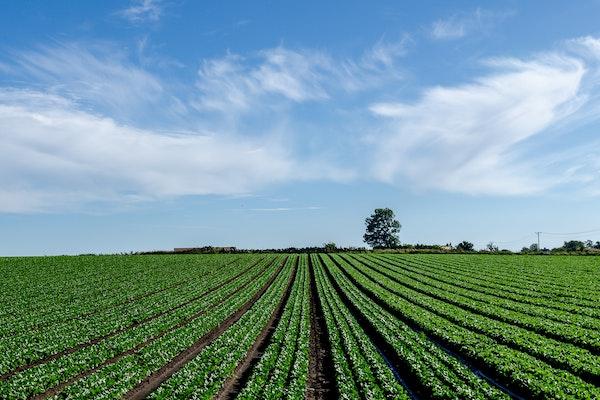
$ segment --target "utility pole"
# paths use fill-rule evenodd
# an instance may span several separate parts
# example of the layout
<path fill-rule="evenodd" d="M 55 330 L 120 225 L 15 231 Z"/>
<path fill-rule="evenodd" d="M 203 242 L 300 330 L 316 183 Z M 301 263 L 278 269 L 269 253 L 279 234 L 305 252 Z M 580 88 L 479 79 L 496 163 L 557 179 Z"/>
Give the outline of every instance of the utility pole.
<path fill-rule="evenodd" d="M 537 247 L 539 253 L 541 251 L 540 242 L 540 234 L 543 232 L 535 232 L 535 233 L 537 236 Z"/>

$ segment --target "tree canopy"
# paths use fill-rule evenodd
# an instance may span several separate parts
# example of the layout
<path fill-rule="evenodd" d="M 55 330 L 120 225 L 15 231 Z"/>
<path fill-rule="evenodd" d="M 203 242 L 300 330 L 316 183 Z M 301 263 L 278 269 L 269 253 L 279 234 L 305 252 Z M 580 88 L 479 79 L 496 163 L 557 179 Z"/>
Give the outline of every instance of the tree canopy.
<path fill-rule="evenodd" d="M 468 251 L 466 252 L 472 251 L 474 250 L 474 246 L 473 243 L 466 241 L 462 241 L 462 242 L 458 244 L 456 248 L 461 251 Z"/>
<path fill-rule="evenodd" d="M 395 219 L 394 212 L 388 208 L 377 208 L 372 215 L 365 220 L 366 227 L 366 231 L 363 237 L 365 242 L 374 248 L 394 248 L 400 244 L 398 234 L 402 225 Z"/>

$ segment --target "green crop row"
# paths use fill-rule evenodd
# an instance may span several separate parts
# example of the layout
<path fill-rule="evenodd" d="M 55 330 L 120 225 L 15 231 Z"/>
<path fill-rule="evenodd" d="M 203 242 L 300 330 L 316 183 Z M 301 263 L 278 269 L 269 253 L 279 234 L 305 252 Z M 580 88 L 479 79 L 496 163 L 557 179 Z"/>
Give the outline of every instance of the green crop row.
<path fill-rule="evenodd" d="M 476 365 L 491 372 L 497 380 L 519 392 L 526 393 L 527 397 L 543 399 L 551 398 L 564 399 L 583 398 L 588 399 L 600 396 L 599 388 L 564 370 L 555 368 L 535 357 L 505 345 L 500 342 L 505 337 L 509 337 L 514 329 L 504 331 L 503 336 L 492 337 L 476 332 L 487 327 L 481 325 L 464 327 L 477 319 L 458 318 L 453 314 L 459 310 L 436 309 L 437 313 L 430 310 L 436 299 L 428 298 L 422 305 L 418 293 L 400 295 L 396 292 L 388 289 L 388 284 L 395 285 L 383 276 L 376 276 L 375 272 L 366 275 L 354 266 L 347 265 L 343 270 L 350 280 L 380 305 L 394 313 L 399 318 L 410 323 L 428 335 L 461 355 Z M 524 337 L 519 344 L 530 347 L 529 337 Z M 539 351 L 545 351 L 542 347 Z"/>
<path fill-rule="evenodd" d="M 503 392 L 492 386 L 467 367 L 459 360 L 442 349 L 426 337 L 417 332 L 370 299 L 348 280 L 338 267 L 347 264 L 341 259 L 323 257 L 323 262 L 336 285 L 343 294 L 364 318 L 391 347 L 402 363 L 402 369 L 407 375 L 406 380 L 411 382 L 415 389 L 425 397 L 435 399 L 502 399 L 509 398 Z"/>
<path fill-rule="evenodd" d="M 435 268 L 416 262 L 405 262 L 406 260 L 400 258 L 382 259 L 375 257 L 364 257 L 373 261 L 377 261 L 397 272 L 405 273 L 412 277 L 419 278 L 431 284 L 440 285 L 450 291 L 454 291 L 472 299 L 492 302 L 507 309 L 517 311 L 534 316 L 547 318 L 572 325 L 600 331 L 600 319 L 581 314 L 581 307 L 564 309 L 561 302 L 558 308 L 548 300 L 536 300 L 529 297 L 504 293 L 497 289 L 486 287 L 474 278 L 460 277 L 449 273 L 440 268 Z"/>
<path fill-rule="evenodd" d="M 251 281 L 234 296 L 208 312 L 184 325 L 158 338 L 147 345 L 127 355 L 115 362 L 100 368 L 90 375 L 63 389 L 52 398 L 59 399 L 69 398 L 74 399 L 94 397 L 103 398 L 117 398 L 122 396 L 137 385 L 147 377 L 158 370 L 182 352 L 190 347 L 203 336 L 217 326 L 256 294 L 279 269 L 278 269 Z M 276 261 L 279 265 L 282 261 L 282 257 L 277 257 Z"/>
<path fill-rule="evenodd" d="M 67 355 L 19 373 L 7 381 L 0 383 L 0 393 L 10 393 L 12 397 L 25 398 L 33 394 L 42 392 L 80 373 L 102 365 L 108 360 L 123 354 L 131 349 L 141 348 L 159 339 L 167 333 L 176 329 L 180 325 L 191 322 L 204 316 L 227 301 L 241 289 L 258 279 L 264 281 L 276 268 L 272 258 L 263 262 L 244 275 L 217 290 L 212 291 L 206 296 L 151 321 L 133 328 Z M 215 287 L 215 278 L 206 281 L 207 287 Z"/>
<path fill-rule="evenodd" d="M 586 307 L 596 308 L 600 307 L 593 299 L 598 297 L 599 286 L 594 282 L 589 282 L 590 277 L 598 274 L 597 270 L 589 269 L 586 263 L 594 262 L 595 256 L 588 259 L 580 258 L 565 257 L 553 257 L 549 258 L 530 256 L 506 257 L 488 257 L 479 255 L 440 257 L 427 256 L 413 259 L 428 260 L 435 265 L 444 266 L 464 274 L 468 274 L 484 281 L 499 283 L 513 289 L 524 291 L 532 296 L 558 300 Z M 531 271 L 537 271 L 534 275 Z"/>
<path fill-rule="evenodd" d="M 217 394 L 228 377 L 232 375 L 236 367 L 242 360 L 254 343 L 278 305 L 283 300 L 284 294 L 290 278 L 297 280 L 297 274 L 294 279 L 294 256 L 288 259 L 286 267 L 261 298 L 233 325 L 229 328 L 191 361 L 178 371 L 148 397 L 154 399 L 191 398 L 210 398 Z"/>
<path fill-rule="evenodd" d="M 325 319 L 332 350 L 339 393 L 341 398 L 396 399 L 408 399 L 409 397 L 402 385 L 395 378 L 392 371 L 365 332 L 343 304 L 321 267 L 319 259 L 313 255 L 312 261 L 315 266 L 314 271 L 318 294 Z"/>
<path fill-rule="evenodd" d="M 8 282 L 17 284 L 13 287 L 6 287 L 1 296 L 12 300 L 6 302 L 0 317 L 0 337 L 40 328 L 45 328 L 55 323 L 66 322 L 126 303 L 176 285 L 183 285 L 196 275 L 211 271 L 217 266 L 236 260 L 232 258 L 218 258 L 214 256 L 174 260 L 170 257 L 153 256 L 148 258 L 113 256 L 85 257 L 51 258 L 53 263 L 48 266 L 45 258 L 24 259 L 6 274 Z M 21 273 L 30 278 L 23 283 L 17 273 Z M 53 268 L 57 263 L 60 268 L 64 262 L 70 269 Z M 47 275 L 34 274 L 39 269 L 47 271 Z M 44 261 L 44 265 L 36 267 L 36 262 Z M 21 263 L 28 267 L 23 269 Z"/>
<path fill-rule="evenodd" d="M 306 255 L 301 255 L 299 261 L 297 278 L 286 306 L 269 345 L 253 370 L 251 375 L 246 384 L 235 398 L 240 399 L 303 399 L 305 395 L 306 381 L 308 375 L 309 333 L 310 326 L 309 281 L 309 276 L 306 263 L 307 259 Z"/>
<path fill-rule="evenodd" d="M 169 293 L 163 293 L 159 296 L 153 296 L 121 308 L 112 309 L 85 319 L 62 324 L 27 334 L 13 336 L 0 339 L 0 373 L 5 373 L 19 366 L 26 365 L 30 363 L 70 348 L 122 330 L 126 330 L 131 326 L 165 312 L 179 305 L 197 297 L 210 290 L 212 286 L 206 286 L 207 278 L 209 282 L 217 284 L 225 280 L 239 270 L 239 266 L 231 265 L 224 268 L 216 268 L 201 278 L 194 279 L 195 283 L 184 290 L 174 290 Z"/>
<path fill-rule="evenodd" d="M 600 353 L 600 330 L 587 328 L 572 324 L 538 316 L 533 316 L 528 313 L 507 309 L 492 296 L 477 295 L 465 290 L 446 284 L 442 284 L 431 279 L 423 277 L 405 270 L 391 269 L 389 266 L 368 258 L 354 258 L 354 259 L 394 281 L 406 287 L 437 299 L 457 306 L 474 313 L 521 327 L 551 338 L 580 346 L 596 354 Z"/>
<path fill-rule="evenodd" d="M 450 302 L 450 297 L 441 290 L 411 285 L 408 278 L 397 279 L 381 272 L 367 261 L 365 265 L 358 262 L 353 266 L 360 272 L 384 285 L 388 290 L 405 299 L 446 319 L 476 332 L 484 334 L 502 343 L 518 350 L 526 352 L 558 368 L 566 369 L 574 374 L 591 381 L 596 380 L 600 377 L 600 358 L 589 351 L 568 343 L 561 342 L 541 335 L 532 331 L 491 318 L 480 313 L 473 312 L 457 301 Z M 495 307 L 488 304 L 485 315 L 494 315 Z"/>

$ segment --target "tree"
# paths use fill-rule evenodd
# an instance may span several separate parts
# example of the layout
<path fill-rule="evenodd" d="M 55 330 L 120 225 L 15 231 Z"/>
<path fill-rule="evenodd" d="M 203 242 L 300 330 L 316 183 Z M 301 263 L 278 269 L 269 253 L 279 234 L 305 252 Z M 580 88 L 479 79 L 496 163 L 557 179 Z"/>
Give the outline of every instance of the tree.
<path fill-rule="evenodd" d="M 573 251 L 571 252 L 579 251 L 583 251 L 585 247 L 585 245 L 582 241 L 572 240 L 570 241 L 565 241 L 563 247 L 564 251 Z"/>
<path fill-rule="evenodd" d="M 333 242 L 328 242 L 323 245 L 325 252 L 329 253 L 331 252 L 335 252 L 337 249 L 337 247 L 335 243 Z"/>
<path fill-rule="evenodd" d="M 374 210 L 373 214 L 365 220 L 366 228 L 366 232 L 363 237 L 365 242 L 374 248 L 393 248 L 398 246 L 400 244 L 398 234 L 402 225 L 395 219 L 394 212 L 388 208 L 379 208 Z"/>
<path fill-rule="evenodd" d="M 497 252 L 498 250 L 498 246 L 493 242 L 489 242 L 486 247 L 487 247 L 488 251 L 493 252 Z"/>
<path fill-rule="evenodd" d="M 466 241 L 462 241 L 456 246 L 457 250 L 469 252 L 469 251 L 473 251 L 474 247 L 473 243 Z"/>
<path fill-rule="evenodd" d="M 534 243 L 529 246 L 529 250 L 532 252 L 537 252 L 539 251 L 538 244 L 536 243 Z"/>
<path fill-rule="evenodd" d="M 593 247 L 596 249 L 600 249 L 600 241 L 596 241 Z"/>
<path fill-rule="evenodd" d="M 594 244 L 592 240 L 586 240 L 585 243 L 585 247 L 588 248 L 593 248 Z"/>

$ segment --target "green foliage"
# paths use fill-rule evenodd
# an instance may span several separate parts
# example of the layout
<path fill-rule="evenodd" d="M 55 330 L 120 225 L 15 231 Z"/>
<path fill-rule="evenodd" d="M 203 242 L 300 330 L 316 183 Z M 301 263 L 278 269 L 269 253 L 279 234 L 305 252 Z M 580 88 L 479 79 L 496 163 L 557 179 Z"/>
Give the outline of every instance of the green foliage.
<path fill-rule="evenodd" d="M 374 248 L 396 248 L 399 244 L 399 239 L 398 234 L 402 225 L 395 219 L 394 212 L 388 208 L 379 208 L 374 210 L 373 214 L 365 220 L 366 227 L 366 231 L 363 237 L 365 242 Z"/>
<path fill-rule="evenodd" d="M 574 252 L 583 251 L 586 247 L 584 242 L 576 240 L 572 240 L 568 241 L 565 241 L 563 246 L 563 250 L 571 252 Z"/>
<path fill-rule="evenodd" d="M 466 241 L 461 241 L 456 247 L 457 250 L 466 252 L 470 252 L 474 250 L 474 246 L 473 243 Z"/>
<path fill-rule="evenodd" d="M 309 373 L 312 316 L 321 311 L 311 307 L 311 298 L 320 305 L 328 345 L 320 351 L 330 351 L 334 370 L 328 371 L 341 398 L 408 399 L 412 389 L 423 399 L 506 399 L 505 387 L 524 398 L 600 399 L 600 274 L 597 257 L 457 254 L 334 253 L 314 255 L 235 254 L 0 258 L 0 303 L 0 398 L 31 399 L 60 384 L 67 383 L 52 398 L 120 398 L 211 333 L 245 304 L 251 305 L 231 326 L 211 338 L 200 352 L 147 397 L 159 399 L 184 398 L 213 398 L 258 340 L 283 298 L 291 276 L 295 277 L 286 303 L 259 358 L 253 359 L 247 380 L 236 396 L 240 398 L 305 399 Z M 596 243 L 587 241 L 583 253 L 593 253 Z M 484 379 L 476 368 L 482 369 L 492 380 Z M 402 383 L 393 373 L 400 371 Z M 311 271 L 315 280 L 312 292 Z"/>
<path fill-rule="evenodd" d="M 337 247 L 335 243 L 333 242 L 328 242 L 323 245 L 324 251 L 328 253 L 337 251 Z"/>
<path fill-rule="evenodd" d="M 493 242 L 489 242 L 486 247 L 488 251 L 493 252 L 498 252 L 499 250 L 498 246 Z"/>

